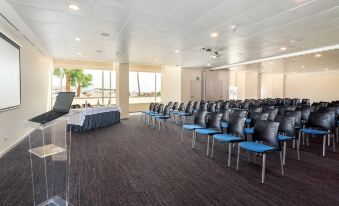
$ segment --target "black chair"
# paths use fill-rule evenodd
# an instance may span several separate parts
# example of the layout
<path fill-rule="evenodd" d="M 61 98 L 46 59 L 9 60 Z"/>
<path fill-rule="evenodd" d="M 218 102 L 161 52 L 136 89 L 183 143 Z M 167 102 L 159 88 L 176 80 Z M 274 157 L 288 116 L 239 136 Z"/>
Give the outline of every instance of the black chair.
<path fill-rule="evenodd" d="M 177 111 L 179 107 L 179 103 L 178 102 L 174 102 L 172 109 L 173 111 Z"/>
<path fill-rule="evenodd" d="M 193 107 L 194 105 L 192 103 L 188 103 L 184 112 L 179 112 L 178 114 L 179 118 L 179 122 L 182 122 L 182 117 L 185 117 L 186 119 L 186 123 L 188 123 L 188 117 L 194 116 L 192 115 L 194 114 Z"/>
<path fill-rule="evenodd" d="M 165 124 L 166 122 L 166 120 L 170 118 L 170 107 L 172 106 L 168 104 L 168 106 L 167 104 L 163 110 L 162 114 L 158 115 L 155 115 L 154 117 L 154 121 L 153 128 L 156 121 L 157 122 L 158 120 L 158 128 L 160 132 L 161 127 L 161 123 L 163 120 Z"/>
<path fill-rule="evenodd" d="M 279 152 L 280 156 L 281 172 L 283 177 L 284 174 L 282 158 L 282 153 L 279 140 L 278 139 L 278 131 L 279 123 L 275 122 L 265 121 L 259 120 L 256 124 L 254 128 L 253 141 L 255 142 L 247 142 L 249 141 L 239 143 L 238 146 L 237 164 L 236 168 L 237 172 L 239 167 L 240 149 L 243 149 L 249 152 L 257 154 L 262 154 L 263 159 L 262 168 L 262 175 L 261 182 L 264 183 L 265 179 L 265 171 L 266 159 L 266 155 L 273 152 Z M 258 143 L 261 142 L 267 142 L 270 146 L 264 144 Z"/>
<path fill-rule="evenodd" d="M 182 126 L 182 133 L 181 140 L 183 144 L 184 134 L 184 130 L 188 130 L 193 131 L 193 135 L 192 139 L 192 148 L 196 148 L 195 147 L 193 140 L 194 138 L 195 140 L 195 129 L 199 129 L 206 128 L 207 115 L 207 111 L 206 110 L 204 111 L 198 111 L 194 116 L 193 124 L 186 124 Z"/>
<path fill-rule="evenodd" d="M 329 138 L 331 137 L 328 137 L 332 128 L 331 121 L 331 115 L 330 113 L 322 112 L 312 112 L 310 115 L 307 125 L 307 128 L 304 128 L 300 129 L 300 133 L 304 136 L 307 135 L 307 145 L 309 145 L 309 137 L 319 136 L 323 137 L 323 143 L 322 156 L 326 156 L 326 143 L 327 137 Z M 335 143 L 333 140 L 333 151 L 335 151 Z"/>
<path fill-rule="evenodd" d="M 225 111 L 221 112 L 222 114 L 221 125 L 222 129 L 227 129 L 229 120 L 230 119 L 230 115 L 231 109 L 226 109 L 228 110 L 223 110 Z"/>
<path fill-rule="evenodd" d="M 179 108 L 178 106 L 178 110 L 173 111 L 172 110 L 171 115 L 173 115 L 173 117 L 176 123 L 178 123 L 177 118 L 176 120 L 176 116 L 181 112 L 184 112 L 186 108 L 186 107 L 185 103 L 180 103 Z"/>
<path fill-rule="evenodd" d="M 207 119 L 207 128 L 205 129 L 196 129 L 195 132 L 196 134 L 207 135 L 207 149 L 206 153 L 208 157 L 209 156 L 210 138 L 212 135 L 222 133 L 221 122 L 222 114 L 220 113 L 209 113 Z M 197 136 L 195 136 L 194 141 L 194 150 L 196 147 L 196 140 Z"/>
<path fill-rule="evenodd" d="M 202 102 L 204 103 L 200 103 L 200 109 L 198 110 L 203 111 L 207 111 L 208 107 L 208 103 L 206 102 Z"/>
<path fill-rule="evenodd" d="M 268 119 L 268 121 L 274 121 L 275 117 L 278 113 L 278 109 L 276 107 L 275 109 L 269 108 L 264 108 L 263 113 L 267 113 L 269 114 Z"/>
<path fill-rule="evenodd" d="M 239 117 L 246 118 L 248 113 L 246 110 L 242 110 L 232 109 L 230 112 L 230 117 Z"/>
<path fill-rule="evenodd" d="M 291 116 L 277 116 L 275 119 L 276 122 L 279 122 L 279 127 L 278 132 L 279 130 L 278 140 L 281 142 L 283 142 L 283 163 L 285 166 L 286 158 L 286 145 L 288 141 L 294 141 L 296 140 L 295 125 L 296 120 L 295 117 Z M 297 157 L 299 161 L 300 159 L 300 155 L 299 151 L 300 145 L 300 138 L 298 138 L 297 143 Z"/>
<path fill-rule="evenodd" d="M 211 113 L 217 112 L 216 111 L 216 103 L 210 102 L 208 105 L 207 111 Z"/>
<path fill-rule="evenodd" d="M 289 117 L 294 117 L 295 119 L 295 129 L 299 129 L 302 128 L 302 124 L 301 120 L 302 116 L 302 112 L 300 111 L 287 111 L 284 116 Z"/>
<path fill-rule="evenodd" d="M 221 108 L 222 112 L 223 111 L 230 109 L 230 102 L 228 101 L 224 102 L 223 101 Z"/>
<path fill-rule="evenodd" d="M 141 118 L 141 123 L 143 120 L 143 118 L 145 123 L 146 121 L 146 114 L 150 114 L 150 113 L 154 112 L 155 103 L 150 103 L 149 108 L 149 110 L 147 111 L 142 111 Z"/>
<path fill-rule="evenodd" d="M 221 110 L 221 108 L 222 102 L 219 101 L 215 103 L 215 112 L 220 112 Z"/>
<path fill-rule="evenodd" d="M 193 107 L 193 112 L 197 112 L 199 110 L 200 106 L 200 102 L 194 102 Z"/>
<path fill-rule="evenodd" d="M 213 159 L 214 153 L 214 148 L 215 140 L 222 143 L 228 143 L 228 167 L 230 167 L 231 161 L 231 152 L 233 143 L 235 143 L 243 141 L 245 137 L 244 132 L 245 122 L 245 118 L 237 117 L 230 119 L 228 125 L 227 134 L 217 134 L 213 135 L 212 146 L 212 152 L 211 156 Z"/>

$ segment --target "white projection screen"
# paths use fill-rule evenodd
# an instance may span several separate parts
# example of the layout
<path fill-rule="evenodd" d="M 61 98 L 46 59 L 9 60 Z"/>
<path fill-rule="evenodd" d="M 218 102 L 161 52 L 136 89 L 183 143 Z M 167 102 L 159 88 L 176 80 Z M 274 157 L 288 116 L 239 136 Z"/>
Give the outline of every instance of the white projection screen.
<path fill-rule="evenodd" d="M 0 112 L 20 107 L 21 103 L 21 87 L 20 66 L 20 47 L 14 42 L 4 35 L 5 34 L 0 33 Z"/>

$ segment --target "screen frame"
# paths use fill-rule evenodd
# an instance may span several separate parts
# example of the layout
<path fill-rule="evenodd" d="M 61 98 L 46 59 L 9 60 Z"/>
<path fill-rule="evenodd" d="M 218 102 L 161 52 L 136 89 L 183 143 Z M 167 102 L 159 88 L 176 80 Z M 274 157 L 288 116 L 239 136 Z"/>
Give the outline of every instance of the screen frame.
<path fill-rule="evenodd" d="M 21 47 L 16 43 L 4 34 L 1 31 L 0 33 L 0 38 L 1 38 L 19 50 L 19 86 L 20 90 L 19 99 L 19 105 L 15 105 L 10 107 L 0 109 L 0 113 L 10 110 L 16 109 L 21 107 L 22 100 L 21 95 L 21 89 L 22 91 L 21 84 Z"/>

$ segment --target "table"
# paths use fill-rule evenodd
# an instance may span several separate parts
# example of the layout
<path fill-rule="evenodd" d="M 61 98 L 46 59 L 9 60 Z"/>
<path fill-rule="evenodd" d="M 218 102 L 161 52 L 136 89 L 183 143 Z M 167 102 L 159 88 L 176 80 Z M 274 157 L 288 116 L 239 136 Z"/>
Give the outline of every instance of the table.
<path fill-rule="evenodd" d="M 68 119 L 68 125 L 71 125 L 72 130 L 76 132 L 83 132 L 98 128 L 110 126 L 114 124 L 116 124 L 120 122 L 120 107 L 116 106 L 111 106 L 107 107 L 96 107 L 92 108 L 76 109 L 71 109 L 70 112 L 70 116 Z"/>

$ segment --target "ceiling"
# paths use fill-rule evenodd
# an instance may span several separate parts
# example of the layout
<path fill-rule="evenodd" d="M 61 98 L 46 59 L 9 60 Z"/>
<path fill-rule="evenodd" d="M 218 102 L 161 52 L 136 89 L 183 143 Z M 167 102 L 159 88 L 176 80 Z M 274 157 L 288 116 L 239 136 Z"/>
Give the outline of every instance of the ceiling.
<path fill-rule="evenodd" d="M 197 67 L 206 66 L 209 62 L 211 67 L 233 64 L 321 47 L 339 44 L 339 0 L 194 0 L 7 0 L 18 13 L 55 58 L 78 59 L 101 61 L 112 61 L 149 64 L 181 65 L 185 67 Z M 221 57 L 210 61 L 210 53 L 199 52 L 201 47 L 216 48 L 220 51 Z M 80 7 L 77 11 L 69 9 L 70 3 Z M 217 37 L 212 38 L 211 33 L 218 33 Z M 82 41 L 75 41 L 76 37 L 80 37 Z M 281 47 L 286 47 L 286 51 L 281 51 Z M 110 36 L 102 36 L 103 32 Z M 232 26 L 237 25 L 236 30 Z"/>

